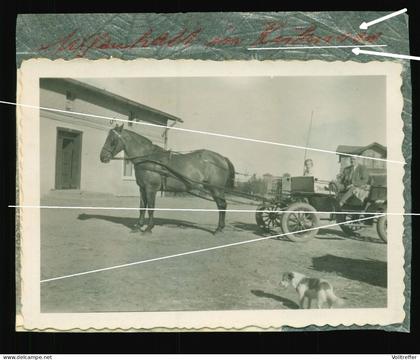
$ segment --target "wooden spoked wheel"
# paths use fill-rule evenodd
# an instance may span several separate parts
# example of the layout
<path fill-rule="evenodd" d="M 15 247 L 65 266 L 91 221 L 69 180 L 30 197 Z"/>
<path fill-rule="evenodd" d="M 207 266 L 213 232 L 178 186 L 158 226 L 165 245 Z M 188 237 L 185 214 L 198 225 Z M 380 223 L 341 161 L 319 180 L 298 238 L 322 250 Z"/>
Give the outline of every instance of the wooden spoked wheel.
<path fill-rule="evenodd" d="M 287 238 L 295 242 L 305 242 L 314 238 L 318 232 L 319 223 L 319 219 L 315 208 L 308 203 L 298 202 L 299 203 L 294 203 L 288 207 L 282 218 L 282 226 L 283 232 Z"/>
<path fill-rule="evenodd" d="M 255 215 L 257 224 L 260 228 L 267 230 L 272 230 L 281 227 L 281 219 L 283 214 L 281 211 L 281 207 L 275 204 L 265 204 L 258 207 Z"/>

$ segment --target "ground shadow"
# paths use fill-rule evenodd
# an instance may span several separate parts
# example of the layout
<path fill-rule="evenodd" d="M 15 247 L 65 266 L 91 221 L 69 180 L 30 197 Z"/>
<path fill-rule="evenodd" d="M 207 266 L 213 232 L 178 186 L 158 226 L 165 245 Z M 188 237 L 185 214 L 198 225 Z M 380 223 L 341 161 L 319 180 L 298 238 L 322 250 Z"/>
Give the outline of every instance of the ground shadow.
<path fill-rule="evenodd" d="M 238 230 L 249 231 L 255 234 L 256 235 L 261 235 L 269 233 L 267 232 L 262 229 L 256 224 L 241 222 L 233 222 L 228 225 L 231 225 L 234 229 Z"/>
<path fill-rule="evenodd" d="M 312 258 L 312 268 L 317 271 L 324 272 L 332 272 L 348 279 L 359 281 L 372 285 L 387 288 L 387 263 L 382 261 L 371 259 L 355 259 L 336 256 L 328 254 L 320 257 L 316 257 Z"/>
<path fill-rule="evenodd" d="M 137 218 L 112 216 L 95 214 L 79 214 L 78 219 L 83 220 L 97 219 L 106 221 L 126 226 L 126 227 L 133 231 L 138 220 Z M 207 232 L 212 234 L 215 232 L 210 229 L 200 226 L 192 222 L 174 219 L 169 219 L 165 218 L 155 217 L 154 222 L 156 226 L 173 226 L 183 228 L 188 228 L 195 229 Z"/>
<path fill-rule="evenodd" d="M 316 237 L 318 238 L 330 240 L 345 240 L 348 236 L 345 235 L 343 231 L 337 229 L 327 228 L 320 228 Z"/>
<path fill-rule="evenodd" d="M 234 229 L 248 231 L 252 232 L 254 235 L 261 236 L 267 236 L 279 235 L 279 237 L 272 239 L 290 242 L 292 241 L 285 236 L 280 236 L 281 234 L 282 233 L 270 230 L 265 230 L 259 227 L 258 225 L 250 223 L 238 222 L 234 222 L 230 224 Z"/>
<path fill-rule="evenodd" d="M 251 290 L 252 294 L 258 297 L 263 297 L 275 300 L 282 303 L 284 306 L 290 309 L 299 309 L 299 305 L 293 301 L 289 299 L 273 294 L 264 292 L 265 291 L 257 290 Z"/>
<path fill-rule="evenodd" d="M 354 235 L 350 235 L 346 234 L 340 229 L 326 228 L 321 228 L 323 229 L 319 229 L 319 231 L 316 237 L 320 239 L 327 240 L 345 240 L 349 239 L 362 242 L 380 243 L 384 243 L 378 238 L 380 237 L 376 238 L 371 236 L 367 236 L 363 235 L 363 231 L 362 233 L 355 233 Z"/>
<path fill-rule="evenodd" d="M 346 235 L 342 230 L 329 228 L 321 228 L 316 236 L 317 239 L 324 240 L 343 241 L 348 239 L 365 242 L 382 243 L 379 239 L 367 236 L 363 236 L 359 234 L 355 234 L 354 236 Z M 260 236 L 271 236 L 276 234 L 281 235 L 281 229 L 279 228 L 275 230 L 262 229 L 256 224 L 240 222 L 234 222 L 229 224 L 233 229 L 247 231 L 251 232 L 255 235 Z M 290 240 L 285 236 L 280 236 L 274 239 L 283 241 L 292 242 L 294 241 Z"/>

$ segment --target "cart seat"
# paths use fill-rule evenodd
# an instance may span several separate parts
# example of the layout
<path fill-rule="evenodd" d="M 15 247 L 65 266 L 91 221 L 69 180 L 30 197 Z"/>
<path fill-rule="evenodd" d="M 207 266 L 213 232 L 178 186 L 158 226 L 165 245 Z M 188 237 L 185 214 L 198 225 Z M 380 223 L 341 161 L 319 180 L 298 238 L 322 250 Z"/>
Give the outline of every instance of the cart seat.
<path fill-rule="evenodd" d="M 368 195 L 368 200 L 371 201 L 386 200 L 387 198 L 387 187 L 385 186 L 377 186 L 373 185 L 370 190 L 369 197 Z"/>
<path fill-rule="evenodd" d="M 371 175 L 371 187 L 368 199 L 370 201 L 386 200 L 387 198 L 387 181 L 386 174 L 374 174 L 376 175 Z"/>

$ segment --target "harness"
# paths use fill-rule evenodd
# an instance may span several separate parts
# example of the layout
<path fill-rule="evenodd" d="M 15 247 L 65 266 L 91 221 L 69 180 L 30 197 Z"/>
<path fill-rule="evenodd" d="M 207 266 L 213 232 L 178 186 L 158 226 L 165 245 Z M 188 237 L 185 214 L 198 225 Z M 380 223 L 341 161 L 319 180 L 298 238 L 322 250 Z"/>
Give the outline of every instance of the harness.
<path fill-rule="evenodd" d="M 165 191 L 167 186 L 167 178 L 171 175 L 175 178 L 183 182 L 187 189 L 187 191 L 191 191 L 191 181 L 188 180 L 183 176 L 179 174 L 175 171 L 169 168 L 169 166 L 162 161 L 157 161 L 150 158 L 156 155 L 163 154 L 167 154 L 168 158 L 165 162 L 169 163 L 171 160 L 173 155 L 173 151 L 169 150 L 162 149 L 158 149 L 147 154 L 139 156 L 128 156 L 121 158 L 113 157 L 112 159 L 130 160 L 134 165 L 134 166 L 148 163 L 150 164 L 154 164 L 166 169 L 166 171 L 157 169 L 149 170 L 158 173 L 161 177 L 161 187 L 160 191 Z M 124 151 L 127 147 L 126 142 L 122 135 L 114 129 L 110 130 L 120 139 L 124 146 Z M 107 147 L 104 149 L 112 154 L 112 150 Z"/>
<path fill-rule="evenodd" d="M 169 164 L 174 154 L 183 154 L 180 152 L 174 152 L 176 151 L 162 149 L 155 145 L 154 146 L 160 149 L 157 151 L 153 151 L 147 154 L 139 156 L 128 156 L 123 158 L 113 157 L 111 159 L 120 160 L 130 160 L 135 166 L 148 163 L 149 164 L 155 164 L 166 170 L 152 169 L 154 170 L 149 170 L 158 173 L 161 177 L 161 191 L 165 191 L 167 186 L 167 178 L 170 176 L 182 182 L 185 186 L 187 192 L 191 192 L 194 188 L 193 184 L 204 186 L 206 182 L 197 181 L 187 177 L 170 167 Z M 168 156 L 167 161 L 157 161 L 150 157 L 158 154 L 167 154 Z M 120 140 L 124 146 L 124 151 L 127 146 L 126 141 L 120 133 L 114 129 L 110 129 Z M 225 171 L 229 171 L 230 170 L 208 159 L 201 159 L 201 161 L 209 163 L 216 167 Z M 108 147 L 104 147 L 105 150 L 112 154 L 112 150 Z M 212 186 L 215 188 L 219 188 L 218 186 Z M 223 191 L 225 188 L 220 187 Z"/>

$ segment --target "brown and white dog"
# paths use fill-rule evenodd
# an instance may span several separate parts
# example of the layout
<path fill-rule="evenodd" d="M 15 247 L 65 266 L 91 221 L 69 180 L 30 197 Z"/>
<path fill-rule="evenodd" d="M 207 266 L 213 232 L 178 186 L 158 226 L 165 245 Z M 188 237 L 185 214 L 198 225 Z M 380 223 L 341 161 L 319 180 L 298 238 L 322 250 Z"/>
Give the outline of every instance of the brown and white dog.
<path fill-rule="evenodd" d="M 282 274 L 282 279 L 280 284 L 284 287 L 287 287 L 291 284 L 296 290 L 299 296 L 300 308 L 304 309 L 304 301 L 306 297 L 308 300 L 308 309 L 311 308 L 311 303 L 313 299 L 317 300 L 318 309 L 321 309 L 325 303 L 331 308 L 335 305 L 343 305 L 344 301 L 335 295 L 331 284 L 327 281 L 322 279 L 305 277 L 305 275 L 295 272 L 286 272 Z"/>

